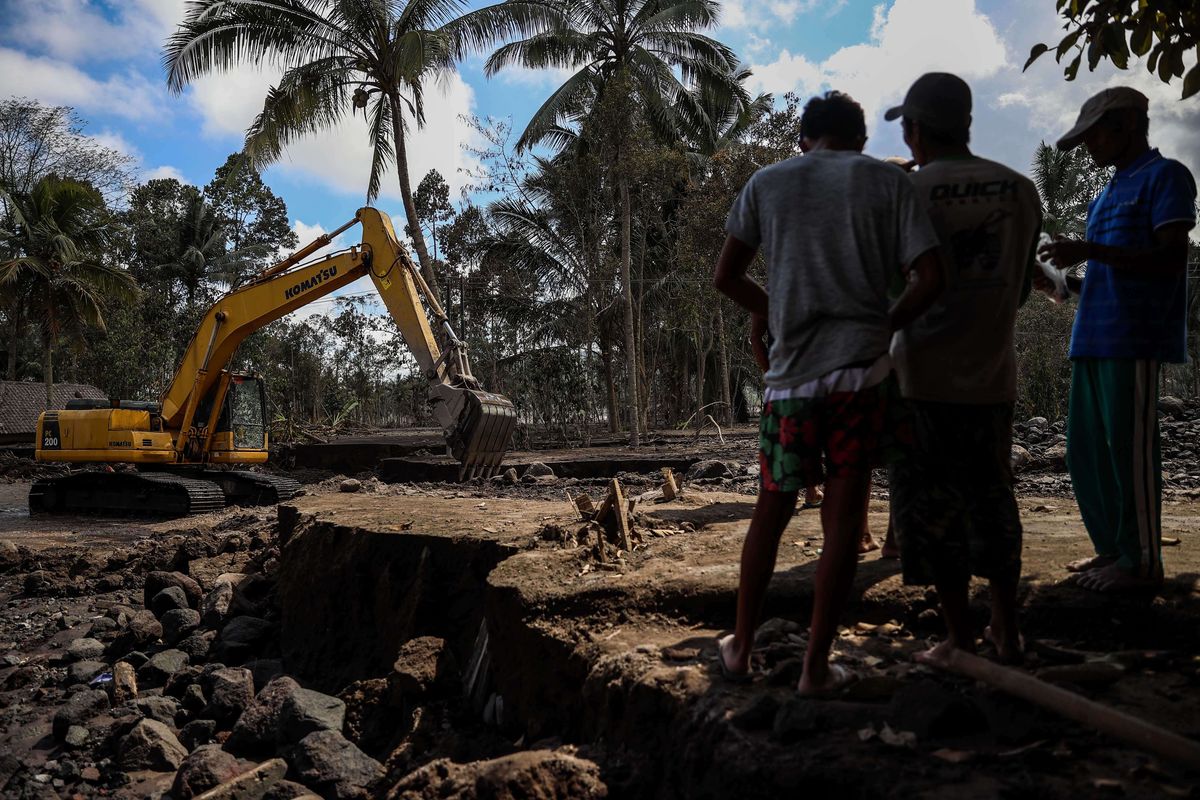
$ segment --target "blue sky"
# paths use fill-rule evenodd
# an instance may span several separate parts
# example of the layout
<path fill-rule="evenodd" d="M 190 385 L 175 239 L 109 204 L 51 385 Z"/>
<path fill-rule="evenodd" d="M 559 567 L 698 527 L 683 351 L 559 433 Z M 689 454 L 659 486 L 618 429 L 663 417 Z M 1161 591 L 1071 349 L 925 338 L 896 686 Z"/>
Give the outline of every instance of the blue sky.
<path fill-rule="evenodd" d="M 1119 82 L 1136 86 L 1151 97 L 1152 138 L 1166 153 L 1200 169 L 1200 100 L 1178 101 L 1179 88 L 1163 86 L 1137 66 L 1124 74 L 1107 67 L 1067 84 L 1052 59 L 1045 58 L 1024 75 L 1020 69 L 1032 43 L 1056 38 L 1057 26 L 1053 0 L 724 0 L 722 24 L 713 34 L 733 47 L 754 70 L 753 88 L 778 94 L 792 90 L 804 97 L 829 87 L 849 91 L 867 108 L 871 138 L 867 151 L 880 156 L 904 153 L 898 124 L 884 123 L 883 110 L 899 101 L 913 78 L 929 70 L 954 71 L 966 78 L 976 93 L 973 144 L 977 152 L 1025 170 L 1039 140 L 1052 140 L 1071 125 L 1080 103 L 1094 92 Z M 86 132 L 136 157 L 143 177 L 173 176 L 201 186 L 240 143 L 241 134 L 258 109 L 270 77 L 251 69 L 205 78 L 176 97 L 166 91 L 159 47 L 183 14 L 184 0 L 0 0 L 0 96 L 21 95 L 48 103 L 72 105 L 90 122 Z M 563 76 L 519 70 L 486 80 L 477 56 L 427 95 L 428 126 L 414 137 L 410 154 L 413 184 L 435 167 L 458 189 L 472 158 L 461 148 L 471 142 L 471 131 L 457 119 L 462 114 L 511 118 L 518 130 Z M 288 204 L 291 220 L 302 240 L 342 224 L 362 204 L 369 161 L 362 118 L 347 121 L 337 130 L 296 144 L 264 177 Z M 402 217 L 394 175 L 385 182 L 380 208 Z"/>

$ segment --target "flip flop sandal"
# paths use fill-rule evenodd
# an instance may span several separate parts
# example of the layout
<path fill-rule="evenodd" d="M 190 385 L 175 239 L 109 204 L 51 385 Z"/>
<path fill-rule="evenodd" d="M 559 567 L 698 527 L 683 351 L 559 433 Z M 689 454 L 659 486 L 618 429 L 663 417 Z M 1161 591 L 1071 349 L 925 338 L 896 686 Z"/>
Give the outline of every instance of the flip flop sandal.
<path fill-rule="evenodd" d="M 801 691 L 797 685 L 797 694 L 801 697 L 812 699 L 825 699 L 833 697 L 860 680 L 860 676 L 848 668 L 837 664 L 830 664 L 829 669 L 831 681 L 817 690 L 807 692 Z"/>
<path fill-rule="evenodd" d="M 740 684 L 751 682 L 752 678 L 750 671 L 742 672 L 737 672 L 730 669 L 727 665 L 724 658 L 725 646 L 727 643 L 731 643 L 734 637 L 732 633 L 717 640 L 717 650 L 715 655 L 715 659 L 722 677 L 726 680 L 733 683 Z"/>
<path fill-rule="evenodd" d="M 822 507 L 823 501 L 818 501 L 814 503 L 810 503 L 806 501 L 804 501 L 801 506 L 801 510 L 814 509 L 818 509 Z"/>

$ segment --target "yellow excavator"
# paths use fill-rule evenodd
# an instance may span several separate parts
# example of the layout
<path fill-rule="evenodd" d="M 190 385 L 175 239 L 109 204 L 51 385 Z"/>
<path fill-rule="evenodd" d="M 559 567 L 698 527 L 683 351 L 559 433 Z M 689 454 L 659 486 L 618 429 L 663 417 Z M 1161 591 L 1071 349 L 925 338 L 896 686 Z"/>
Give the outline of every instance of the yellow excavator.
<path fill-rule="evenodd" d="M 88 470 L 34 482 L 29 501 L 31 512 L 77 512 L 179 516 L 209 511 L 229 505 L 267 505 L 295 496 L 301 487 L 293 479 L 235 468 L 268 460 L 266 401 L 262 381 L 257 375 L 233 373 L 228 367 L 241 341 L 264 326 L 364 276 L 369 276 L 431 386 L 429 398 L 434 418 L 442 427 L 449 453 L 461 463 L 460 479 L 494 475 L 506 452 L 516 420 L 513 404 L 505 397 L 484 391 L 471 371 L 465 344 L 456 337 L 442 308 L 397 237 L 388 216 L 370 207 L 360 209 L 353 220 L 322 236 L 219 299 L 204 315 L 161 402 L 71 400 L 65 409 L 42 412 L 37 428 L 36 457 L 39 461 L 136 465 L 136 469 Z M 325 257 L 301 263 L 355 224 L 362 225 L 362 243 Z"/>

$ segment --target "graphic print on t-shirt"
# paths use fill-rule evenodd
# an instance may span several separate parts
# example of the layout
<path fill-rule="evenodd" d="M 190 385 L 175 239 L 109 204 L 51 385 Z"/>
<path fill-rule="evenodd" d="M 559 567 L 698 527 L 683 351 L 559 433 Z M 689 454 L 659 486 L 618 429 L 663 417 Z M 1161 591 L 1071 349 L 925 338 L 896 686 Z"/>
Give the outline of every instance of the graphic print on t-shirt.
<path fill-rule="evenodd" d="M 951 230 L 945 243 L 957 279 L 951 285 L 958 291 L 1005 285 L 1008 276 L 996 271 L 1004 252 L 1004 237 L 1008 221 L 1012 215 L 1012 204 L 1018 200 L 1018 185 L 1016 181 L 1006 180 L 968 181 L 937 184 L 930 189 L 929 202 L 936 209 L 949 209 L 941 212 L 944 216 L 966 218 L 971 215 L 969 210 L 957 207 L 966 206 L 1003 204 L 1004 208 L 993 208 L 981 218 L 974 219 L 964 227 Z"/>

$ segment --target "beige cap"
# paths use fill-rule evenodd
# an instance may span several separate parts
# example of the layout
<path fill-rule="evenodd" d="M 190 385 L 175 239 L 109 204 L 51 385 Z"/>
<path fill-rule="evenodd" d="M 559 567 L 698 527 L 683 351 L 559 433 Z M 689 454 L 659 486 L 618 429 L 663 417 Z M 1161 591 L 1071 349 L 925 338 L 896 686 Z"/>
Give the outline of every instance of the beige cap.
<path fill-rule="evenodd" d="M 1079 145 L 1085 133 L 1100 120 L 1106 112 L 1116 109 L 1135 109 L 1144 111 L 1148 110 L 1148 98 L 1140 92 L 1130 87 L 1114 87 L 1102 91 L 1087 100 L 1083 105 L 1074 127 L 1058 140 L 1056 145 L 1059 150 L 1068 151 Z"/>

